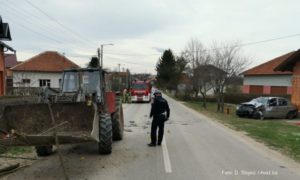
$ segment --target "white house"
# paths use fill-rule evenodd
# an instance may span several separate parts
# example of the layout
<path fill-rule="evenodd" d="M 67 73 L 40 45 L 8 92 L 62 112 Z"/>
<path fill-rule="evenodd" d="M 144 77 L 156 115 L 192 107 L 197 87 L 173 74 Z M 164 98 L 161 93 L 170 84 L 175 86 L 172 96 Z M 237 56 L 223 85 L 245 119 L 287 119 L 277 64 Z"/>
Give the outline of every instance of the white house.
<path fill-rule="evenodd" d="M 11 69 L 13 73 L 13 87 L 40 87 L 47 86 L 53 88 L 59 88 L 60 86 L 62 75 L 63 70 L 73 68 L 79 68 L 79 66 L 64 56 L 54 51 L 46 51 L 31 58 L 15 66 Z"/>
<path fill-rule="evenodd" d="M 274 69 L 289 58 L 293 56 L 297 52 L 295 51 L 288 53 L 273 59 L 255 67 L 243 72 L 244 79 L 243 82 L 243 93 L 248 94 L 264 94 L 269 95 L 267 94 L 282 95 L 291 94 L 292 92 L 292 72 L 288 72 L 276 71 Z"/>

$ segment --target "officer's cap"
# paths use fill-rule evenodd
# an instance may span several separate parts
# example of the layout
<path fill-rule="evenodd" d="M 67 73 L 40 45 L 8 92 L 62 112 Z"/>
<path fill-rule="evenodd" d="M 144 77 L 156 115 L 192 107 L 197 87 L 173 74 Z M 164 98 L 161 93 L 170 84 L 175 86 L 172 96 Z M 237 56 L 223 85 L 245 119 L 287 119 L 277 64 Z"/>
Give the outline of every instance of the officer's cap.
<path fill-rule="evenodd" d="M 154 95 L 162 95 L 161 91 L 159 90 L 155 90 Z"/>

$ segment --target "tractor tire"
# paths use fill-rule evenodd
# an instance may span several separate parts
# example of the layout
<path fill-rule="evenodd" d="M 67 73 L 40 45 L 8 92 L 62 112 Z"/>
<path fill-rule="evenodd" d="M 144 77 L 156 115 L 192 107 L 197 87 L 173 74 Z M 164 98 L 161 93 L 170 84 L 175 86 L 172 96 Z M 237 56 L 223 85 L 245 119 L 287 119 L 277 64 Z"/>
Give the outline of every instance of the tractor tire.
<path fill-rule="evenodd" d="M 104 115 L 100 115 L 99 124 L 99 139 L 98 148 L 99 154 L 110 154 L 112 151 L 112 124 L 111 117 L 107 114 L 102 114 Z"/>
<path fill-rule="evenodd" d="M 37 156 L 42 157 L 48 156 L 53 153 L 53 146 L 51 145 L 47 146 L 36 146 L 35 148 Z"/>
<path fill-rule="evenodd" d="M 122 105 L 117 103 L 116 104 L 117 106 L 115 114 L 114 112 L 112 116 L 113 139 L 114 141 L 118 141 L 123 139 L 124 124 L 123 115 Z"/>

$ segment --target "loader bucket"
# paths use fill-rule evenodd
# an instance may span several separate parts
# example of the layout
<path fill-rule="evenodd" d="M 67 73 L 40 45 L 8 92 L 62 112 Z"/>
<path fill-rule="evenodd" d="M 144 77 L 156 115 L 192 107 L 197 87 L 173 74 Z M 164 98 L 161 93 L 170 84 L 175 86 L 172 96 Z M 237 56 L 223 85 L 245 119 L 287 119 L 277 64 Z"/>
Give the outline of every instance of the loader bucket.
<path fill-rule="evenodd" d="M 2 117 L 0 120 L 0 129 L 5 132 L 11 132 L 12 130 L 16 132 L 15 134 L 22 136 L 26 136 L 28 145 L 54 144 L 54 139 L 52 138 L 54 126 L 56 127 L 58 136 L 61 136 L 62 142 L 60 143 L 77 143 L 81 140 L 83 142 L 88 141 L 92 141 L 91 133 L 93 129 L 93 124 L 95 113 L 95 109 L 93 105 L 89 106 L 84 102 L 78 102 L 74 103 L 56 103 L 51 105 L 55 121 L 55 124 L 53 124 L 48 106 L 48 104 L 35 104 L 21 105 L 5 106 Z M 21 142 L 20 145 L 24 145 L 24 141 L 23 144 Z M 14 144 L 18 146 L 18 143 Z"/>

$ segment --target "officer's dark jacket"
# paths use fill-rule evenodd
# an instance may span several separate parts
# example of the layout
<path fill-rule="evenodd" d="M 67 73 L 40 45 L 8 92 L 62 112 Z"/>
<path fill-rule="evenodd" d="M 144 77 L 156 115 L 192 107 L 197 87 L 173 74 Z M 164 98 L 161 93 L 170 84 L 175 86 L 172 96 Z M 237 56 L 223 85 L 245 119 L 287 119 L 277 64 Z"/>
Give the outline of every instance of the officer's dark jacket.
<path fill-rule="evenodd" d="M 158 96 L 154 98 L 154 102 L 152 104 L 150 115 L 150 119 L 152 116 L 156 117 L 164 113 L 165 111 L 167 114 L 167 118 L 169 118 L 170 113 L 170 109 L 168 103 L 165 99 L 160 96 Z"/>

